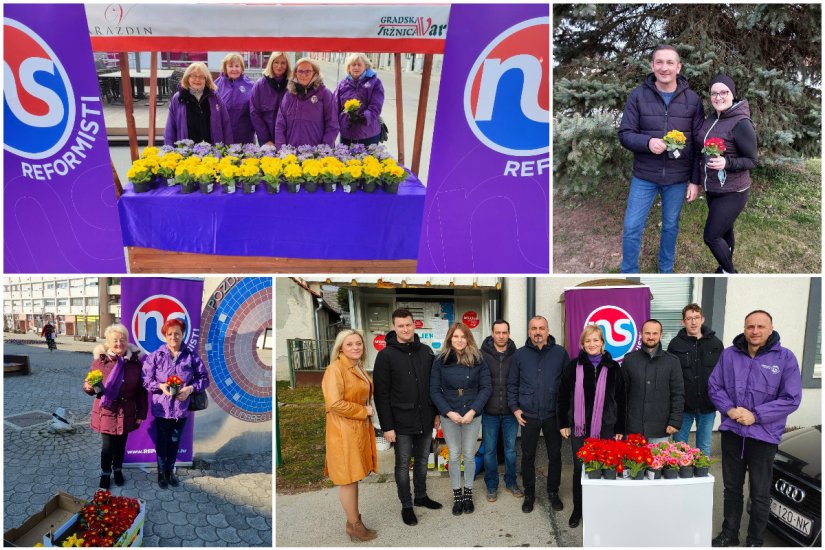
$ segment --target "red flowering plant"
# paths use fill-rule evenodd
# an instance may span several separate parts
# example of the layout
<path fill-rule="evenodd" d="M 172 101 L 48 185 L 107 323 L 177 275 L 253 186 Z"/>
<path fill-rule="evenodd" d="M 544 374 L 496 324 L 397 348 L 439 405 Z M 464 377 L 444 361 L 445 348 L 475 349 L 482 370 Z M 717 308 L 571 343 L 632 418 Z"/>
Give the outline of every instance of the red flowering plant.
<path fill-rule="evenodd" d="M 183 380 L 175 375 L 170 375 L 167 380 L 166 383 L 168 387 L 169 391 L 173 396 L 178 394 L 180 390 L 183 385 Z"/>
<path fill-rule="evenodd" d="M 625 439 L 626 447 L 623 459 L 624 468 L 627 469 L 631 477 L 637 477 L 639 474 L 652 465 L 653 458 L 645 437 L 640 434 L 631 434 Z"/>
<path fill-rule="evenodd" d="M 594 438 L 587 438 L 582 446 L 577 453 L 576 456 L 584 465 L 586 473 L 602 470 L 603 465 L 600 459 L 600 450 L 602 442 L 601 440 Z"/>
<path fill-rule="evenodd" d="M 723 139 L 719 138 L 710 138 L 704 141 L 704 146 L 701 152 L 709 156 L 722 156 L 726 149 Z"/>
<path fill-rule="evenodd" d="M 137 499 L 133 498 L 112 496 L 108 490 L 98 490 L 91 501 L 79 512 L 79 528 L 76 535 L 78 539 L 83 539 L 83 547 L 112 547 L 118 540 L 133 524 L 140 511 L 140 504 Z"/>

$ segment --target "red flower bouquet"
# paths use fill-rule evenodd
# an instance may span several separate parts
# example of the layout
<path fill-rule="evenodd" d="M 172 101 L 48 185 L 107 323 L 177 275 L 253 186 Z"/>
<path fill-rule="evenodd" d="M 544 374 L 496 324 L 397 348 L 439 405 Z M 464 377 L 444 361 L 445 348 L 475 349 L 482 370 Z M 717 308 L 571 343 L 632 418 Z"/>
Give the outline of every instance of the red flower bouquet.
<path fill-rule="evenodd" d="M 178 394 L 180 390 L 183 385 L 183 380 L 175 375 L 171 375 L 173 376 L 169 376 L 166 382 L 170 393 L 174 396 Z"/>
<path fill-rule="evenodd" d="M 721 156 L 726 151 L 726 147 L 723 139 L 719 138 L 710 138 L 704 141 L 704 146 L 701 152 L 709 156 Z"/>

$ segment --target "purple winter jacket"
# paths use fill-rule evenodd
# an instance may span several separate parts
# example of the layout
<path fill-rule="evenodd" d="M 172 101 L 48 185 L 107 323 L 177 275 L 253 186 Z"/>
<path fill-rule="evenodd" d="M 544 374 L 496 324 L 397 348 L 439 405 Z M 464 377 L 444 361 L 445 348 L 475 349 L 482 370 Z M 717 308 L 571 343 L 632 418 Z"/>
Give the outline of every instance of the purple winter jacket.
<path fill-rule="evenodd" d="M 336 102 L 341 137 L 351 140 L 360 140 L 374 137 L 381 133 L 380 117 L 384 101 L 384 90 L 381 81 L 372 70 L 368 70 L 358 81 L 349 75 L 339 83 L 334 95 Z M 354 98 L 361 102 L 359 113 L 365 117 L 365 121 L 352 124 L 348 115 L 343 112 L 344 104 L 349 100 Z"/>
<path fill-rule="evenodd" d="M 147 416 L 148 406 L 148 397 L 142 383 L 142 367 L 138 349 L 133 347 L 124 355 L 123 378 L 118 397 L 109 407 L 101 407 L 101 398 L 95 398 L 90 417 L 90 426 L 93 431 L 104 434 L 117 435 L 127 434 L 139 428 L 136 419 L 145 420 Z M 103 345 L 97 345 L 93 351 L 94 360 L 88 372 L 99 369 L 103 376 L 103 382 L 104 386 L 108 385 L 110 374 L 117 363 L 117 359 L 107 354 Z M 85 392 L 90 395 L 94 395 L 94 390 Z"/>
<path fill-rule="evenodd" d="M 801 400 L 801 375 L 797 359 L 790 350 L 781 346 L 779 335 L 775 330 L 764 346 L 758 350 L 754 358 L 750 357 L 744 334 L 737 335 L 732 346 L 724 350 L 708 381 L 708 395 L 721 414 L 722 420 L 719 430 L 730 431 L 744 438 L 751 438 L 778 445 L 786 425 L 787 417 L 799 407 Z M 738 406 L 744 407 L 755 415 L 756 422 L 748 427 L 727 417 L 727 411 Z"/>
<path fill-rule="evenodd" d="M 253 86 L 250 102 L 250 111 L 252 123 L 260 145 L 275 141 L 275 129 L 277 117 L 282 100 L 286 92 L 285 85 L 282 90 L 277 90 L 268 82 L 267 77 L 263 76 Z"/>
<path fill-rule="evenodd" d="M 339 131 L 338 120 L 333 93 L 322 84 L 318 84 L 317 87 L 302 97 L 288 89 L 283 99 L 278 112 L 275 130 L 275 146 L 280 147 L 287 144 L 297 147 L 303 145 L 310 145 L 314 146 L 322 144 L 333 146 Z"/>
<path fill-rule="evenodd" d="M 173 361 L 171 352 L 165 343 L 145 359 L 143 367 L 143 384 L 151 395 L 153 416 L 162 418 L 179 419 L 190 415 L 188 409 L 190 398 L 180 402 L 176 397 L 166 396 L 159 387 L 160 383 L 165 383 L 170 376 L 176 375 L 183 380 L 185 386 L 193 385 L 194 391 L 204 391 L 210 384 L 206 368 L 199 356 L 183 346 L 177 360 Z"/>
<path fill-rule="evenodd" d="M 210 127 L 212 143 L 234 144 L 229 114 L 220 98 L 214 92 L 209 94 L 208 99 L 210 106 Z M 180 101 L 180 90 L 174 94 L 170 101 L 167 121 L 164 136 L 164 145 L 172 145 L 178 140 L 188 139 L 188 132 L 186 118 L 186 105 Z"/>
<path fill-rule="evenodd" d="M 245 144 L 254 142 L 254 131 L 250 113 L 250 106 L 249 102 L 254 84 L 252 80 L 243 73 L 238 79 L 233 80 L 223 74 L 215 81 L 218 95 L 228 111 L 232 131 L 233 143 L 240 143 Z"/>

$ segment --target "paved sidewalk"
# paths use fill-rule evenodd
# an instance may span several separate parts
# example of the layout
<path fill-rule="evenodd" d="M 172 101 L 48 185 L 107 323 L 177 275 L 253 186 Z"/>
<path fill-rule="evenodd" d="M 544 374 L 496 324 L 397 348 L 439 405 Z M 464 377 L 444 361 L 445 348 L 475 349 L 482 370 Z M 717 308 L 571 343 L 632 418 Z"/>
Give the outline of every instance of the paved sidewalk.
<path fill-rule="evenodd" d="M 91 343 L 87 354 L 65 351 L 58 342 L 58 351 L 49 352 L 44 345 L 24 345 L 6 344 L 5 353 L 30 355 L 32 375 L 4 377 L 4 418 L 28 411 L 43 411 L 50 414 L 59 406 L 72 411 L 77 429 L 74 434 L 50 434 L 45 424 L 20 429 L 4 421 L 4 530 L 18 526 L 30 515 L 39 510 L 52 495 L 61 490 L 82 498 L 90 498 L 97 487 L 99 478 L 100 435 L 91 431 L 88 424 L 92 401 L 82 390 L 82 381 L 91 361 Z M 155 469 L 130 468 L 123 471 L 127 481 L 123 487 L 112 486 L 112 494 L 143 498 L 148 504 L 143 546 L 272 546 L 272 459 L 271 452 L 225 459 L 208 463 L 196 459 L 194 467 L 178 469 L 181 487 L 162 491 L 157 486 Z"/>

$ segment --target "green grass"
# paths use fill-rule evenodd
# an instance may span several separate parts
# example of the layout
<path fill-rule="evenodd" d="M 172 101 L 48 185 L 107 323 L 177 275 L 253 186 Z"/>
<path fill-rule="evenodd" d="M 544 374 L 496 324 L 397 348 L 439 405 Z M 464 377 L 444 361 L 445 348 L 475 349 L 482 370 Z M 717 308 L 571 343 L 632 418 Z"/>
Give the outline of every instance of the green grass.
<path fill-rule="evenodd" d="M 276 471 L 276 492 L 282 494 L 292 494 L 333 486 L 323 474 L 325 462 L 325 417 L 323 397 L 320 387 L 302 387 L 289 390 L 287 382 L 276 382 L 276 389 L 281 450 L 283 463 Z"/>

